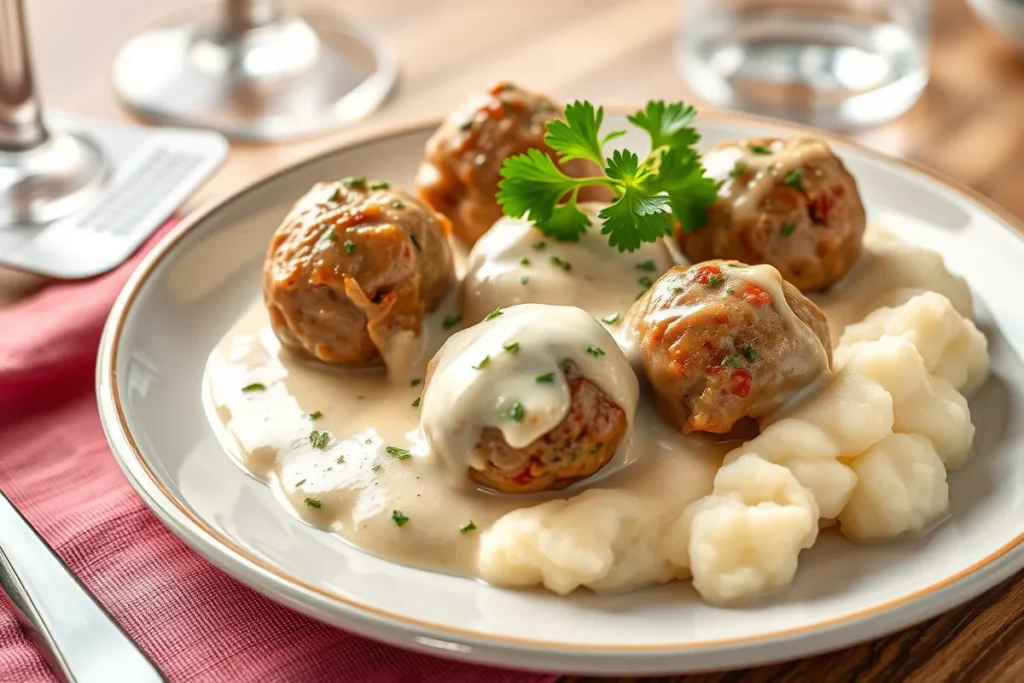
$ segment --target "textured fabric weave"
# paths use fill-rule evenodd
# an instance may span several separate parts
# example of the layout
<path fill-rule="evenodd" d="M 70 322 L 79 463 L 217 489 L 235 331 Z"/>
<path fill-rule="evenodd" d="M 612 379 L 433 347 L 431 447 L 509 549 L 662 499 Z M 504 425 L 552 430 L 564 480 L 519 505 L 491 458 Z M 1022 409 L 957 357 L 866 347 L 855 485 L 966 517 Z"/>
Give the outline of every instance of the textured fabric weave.
<path fill-rule="evenodd" d="M 139 259 L 138 255 L 118 270 L 84 283 L 51 285 L 0 313 L 0 487 L 129 634 L 148 653 L 171 681 L 277 681 L 442 682 L 535 683 L 554 681 L 554 677 L 478 667 L 401 650 L 329 627 L 281 607 L 228 577 L 175 538 L 151 514 L 121 474 L 108 449 L 97 414 L 93 373 L 101 329 L 115 297 Z M 55 680 L 5 604 L 0 600 L 0 683 Z"/>

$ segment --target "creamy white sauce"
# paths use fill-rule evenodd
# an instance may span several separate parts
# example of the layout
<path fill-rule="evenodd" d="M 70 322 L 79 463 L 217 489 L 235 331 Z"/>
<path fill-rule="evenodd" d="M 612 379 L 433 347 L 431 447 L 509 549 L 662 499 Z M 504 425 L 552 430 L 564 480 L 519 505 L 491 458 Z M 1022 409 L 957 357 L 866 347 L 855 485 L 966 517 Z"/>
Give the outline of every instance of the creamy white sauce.
<path fill-rule="evenodd" d="M 491 310 L 528 302 L 581 307 L 597 318 L 618 319 L 608 325 L 616 332 L 621 328 L 621 319 L 640 294 L 674 263 L 665 242 L 643 244 L 636 252 L 624 253 L 609 247 L 606 236 L 601 234 L 597 214 L 603 205 L 586 202 L 579 208 L 591 218 L 592 224 L 578 242 L 560 242 L 547 238 L 528 221 L 503 217 L 474 246 L 467 260 L 466 274 L 462 284 L 462 308 L 465 319 L 469 324 L 482 320 Z"/>
<path fill-rule="evenodd" d="M 782 142 L 777 141 L 767 146 L 772 154 L 759 154 L 752 152 L 745 141 L 715 149 L 702 156 L 702 160 L 709 176 L 723 184 L 720 194 L 728 194 L 734 191 L 728 184 L 735 183 L 745 183 L 733 204 L 733 215 L 738 216 L 755 214 L 775 183 L 785 178 L 788 173 L 818 159 L 827 158 L 830 154 L 829 148 L 822 140 L 806 139 L 798 146 L 783 146 Z M 746 172 L 739 177 L 734 177 L 733 172 L 740 163 Z"/>
<path fill-rule="evenodd" d="M 582 375 L 599 387 L 623 409 L 632 427 L 638 396 L 638 379 L 610 333 L 587 312 L 576 307 L 524 304 L 504 309 L 500 315 L 453 335 L 441 349 L 422 403 L 422 430 L 430 446 L 448 463 L 454 476 L 464 478 L 467 465 L 482 470 L 487 463 L 474 459 L 475 446 L 484 428 L 497 427 L 511 447 L 522 449 L 556 427 L 569 413 L 571 390 L 559 366 L 565 358 L 572 361 Z M 517 401 L 523 408 L 524 417 L 519 422 L 507 417 Z M 554 381 L 538 382 L 537 376 L 553 373 Z M 630 442 L 628 434 L 620 449 Z"/>
<path fill-rule="evenodd" d="M 442 385 L 430 385 L 440 398 L 424 397 L 423 405 L 413 406 L 424 387 L 390 378 L 379 368 L 362 371 L 340 370 L 303 360 L 283 349 L 271 330 L 263 303 L 258 301 L 230 328 L 211 355 L 206 368 L 206 405 L 209 418 L 223 445 L 241 466 L 273 487 L 281 501 L 308 522 L 331 531 L 359 547 L 395 561 L 476 576 L 478 535 L 511 509 L 566 496 L 589 487 L 627 489 L 670 511 L 707 494 L 724 454 L 754 434 L 722 436 L 702 435 L 683 437 L 662 421 L 645 391 L 633 399 L 609 339 L 599 342 L 607 355 L 595 359 L 617 363 L 604 377 L 602 388 L 620 399 L 624 408 L 636 401 L 631 441 L 612 462 L 592 478 L 559 493 L 513 496 L 494 494 L 453 478 L 441 455 L 432 451 L 419 428 L 422 411 L 432 403 L 441 408 L 459 399 L 441 392 Z M 848 323 L 848 316 L 863 317 L 886 289 L 927 287 L 943 293 L 958 287 L 959 279 L 940 270 L 919 268 L 919 250 L 893 247 L 891 241 L 868 238 L 863 262 L 835 293 L 819 299 L 826 313 Z M 548 331 L 549 316 L 519 340 L 522 355 L 529 344 L 538 355 L 522 356 L 506 366 L 499 350 L 518 320 L 501 316 L 483 324 L 495 332 L 459 336 L 457 343 L 482 351 L 516 394 L 531 371 L 515 363 L 548 363 L 537 342 L 577 345 L 592 333 L 558 330 L 594 323 L 559 317 L 560 326 Z M 619 310 L 624 314 L 640 289 L 635 278 L 648 273 L 653 280 L 664 270 L 662 257 L 649 251 L 648 255 L 622 254 L 619 281 L 628 284 L 628 294 L 607 305 L 607 289 L 582 278 L 562 280 L 580 307 L 592 313 Z M 427 361 L 457 329 L 442 322 L 459 313 L 455 292 L 426 319 L 412 375 L 423 378 Z M 530 404 L 551 424 L 565 405 L 565 387 L 557 384 L 540 404 Z M 520 444 L 542 425 L 504 432 L 511 443 Z M 656 260 L 658 271 L 649 273 L 634 268 L 647 257 Z M 322 448 L 316 448 L 310 440 L 312 430 L 329 434 Z M 410 451 L 404 459 L 388 452 L 387 446 Z M 266 389 L 244 392 L 242 388 L 258 381 Z M 458 528 L 472 520 L 477 529 L 463 534 Z M 396 510 L 409 519 L 400 527 L 393 519 Z M 783 295 L 766 284 L 776 302 L 785 302 Z M 520 287 L 518 277 L 504 280 L 509 288 Z M 468 408 L 471 419 L 481 420 L 480 409 Z M 490 401 L 503 394 L 501 389 L 488 389 Z M 541 256 L 560 253 L 553 244 Z M 587 364 L 592 357 L 584 353 L 578 360 Z M 457 362 L 476 363 L 480 359 L 472 357 Z M 883 273 L 870 264 L 884 263 Z M 311 421 L 311 412 L 323 415 Z"/>

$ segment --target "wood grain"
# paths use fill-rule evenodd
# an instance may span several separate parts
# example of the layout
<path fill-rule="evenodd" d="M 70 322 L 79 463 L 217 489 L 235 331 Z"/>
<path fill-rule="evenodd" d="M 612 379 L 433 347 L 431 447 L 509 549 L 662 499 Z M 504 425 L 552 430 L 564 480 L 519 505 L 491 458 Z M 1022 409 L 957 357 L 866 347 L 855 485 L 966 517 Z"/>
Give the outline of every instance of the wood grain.
<path fill-rule="evenodd" d="M 395 97 L 366 121 L 328 136 L 287 145 L 235 145 L 224 168 L 185 208 L 225 196 L 255 179 L 309 155 L 398 122 L 444 115 L 470 91 L 492 80 L 511 79 L 563 99 L 583 97 L 606 102 L 638 102 L 651 98 L 692 98 L 678 76 L 672 47 L 680 3 L 674 0 L 379 0 L 342 3 L 352 15 L 377 25 L 397 50 L 403 78 Z M 899 120 L 853 136 L 866 146 L 919 162 L 969 185 L 1024 219 L 1024 57 L 984 26 L 968 10 L 963 0 L 935 1 L 931 82 L 919 103 Z M 749 683 L 766 681 L 979 682 L 1024 680 L 1024 573 L 966 605 L 932 621 L 879 640 L 818 657 L 745 671 L 659 679 L 619 678 L 621 682 L 642 680 Z M 95 0 L 33 0 L 27 4 L 38 78 L 45 104 L 99 117 L 129 120 L 111 90 L 109 75 L 115 52 L 132 35 L 171 12 L 193 4 L 195 0 Z M 42 279 L 0 272 L 0 305 L 43 283 Z M 598 679 L 565 679 L 577 683 Z"/>

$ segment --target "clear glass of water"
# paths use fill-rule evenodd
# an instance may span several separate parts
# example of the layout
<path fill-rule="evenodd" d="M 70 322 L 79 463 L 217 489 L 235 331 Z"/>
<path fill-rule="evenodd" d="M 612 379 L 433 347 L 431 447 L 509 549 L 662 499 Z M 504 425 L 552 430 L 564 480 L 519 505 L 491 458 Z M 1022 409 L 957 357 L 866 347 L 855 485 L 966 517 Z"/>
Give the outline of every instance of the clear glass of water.
<path fill-rule="evenodd" d="M 677 59 L 686 82 L 696 94 L 716 106 L 792 120 L 824 128 L 845 129 L 881 123 L 899 116 L 915 103 L 927 83 L 931 0 L 682 0 L 682 19 L 677 42 Z"/>

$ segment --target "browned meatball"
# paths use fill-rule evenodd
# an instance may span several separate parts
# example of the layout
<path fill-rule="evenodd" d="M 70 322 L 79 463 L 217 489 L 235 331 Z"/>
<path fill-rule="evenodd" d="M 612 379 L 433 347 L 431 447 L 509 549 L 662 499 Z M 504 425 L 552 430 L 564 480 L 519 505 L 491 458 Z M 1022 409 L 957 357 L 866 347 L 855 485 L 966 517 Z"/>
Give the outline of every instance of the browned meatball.
<path fill-rule="evenodd" d="M 326 363 L 351 366 L 365 366 L 396 360 L 412 338 L 418 337 L 424 312 L 436 306 L 454 276 L 452 257 L 446 237 L 448 220 L 402 190 L 390 188 L 386 183 L 370 183 L 360 177 L 335 183 L 319 183 L 297 202 L 271 239 L 263 271 L 263 293 L 273 329 L 284 346 L 310 355 Z"/>
<path fill-rule="evenodd" d="M 688 267 L 678 265 L 664 274 L 634 305 L 627 320 L 646 375 L 655 393 L 663 415 L 685 433 L 701 431 L 725 434 L 743 417 L 763 418 L 777 408 L 784 399 L 816 379 L 831 365 L 831 347 L 826 318 L 820 309 L 786 281 L 769 265 L 749 267 L 734 261 L 711 261 Z"/>
<path fill-rule="evenodd" d="M 563 107 L 546 96 L 529 91 L 510 83 L 499 83 L 486 92 L 473 94 L 449 116 L 428 141 L 415 183 L 415 190 L 418 196 L 451 220 L 454 236 L 470 246 L 504 214 L 496 199 L 502 164 L 507 157 L 523 153 L 533 147 L 553 156 L 552 150 L 543 141 L 547 122 L 562 115 Z M 589 162 L 574 160 L 562 166 L 569 174 L 580 175 L 589 171 Z M 593 200 L 601 197 L 581 193 L 581 200 Z"/>
<path fill-rule="evenodd" d="M 720 143 L 702 159 L 712 176 L 721 181 L 717 201 L 709 211 L 706 225 L 692 233 L 678 232 L 678 244 L 690 261 L 697 262 L 715 258 L 734 259 L 753 264 L 766 263 L 775 266 L 786 280 L 805 292 L 825 289 L 842 278 L 860 254 L 865 224 L 865 211 L 854 179 L 824 141 L 813 138 L 758 138 L 744 141 Z"/>
<path fill-rule="evenodd" d="M 517 449 L 510 446 L 499 429 L 488 427 L 483 430 L 475 447 L 477 458 L 485 463 L 483 469 L 467 468 L 468 475 L 474 481 L 504 493 L 528 493 L 563 489 L 571 484 L 594 474 L 607 464 L 616 452 L 623 437 L 628 430 L 628 420 L 625 411 L 597 385 L 580 375 L 572 362 L 564 362 L 564 369 L 570 392 L 570 406 L 566 417 L 554 428 L 525 447 Z M 428 367 L 427 380 L 429 384 L 434 364 L 433 360 Z"/>

